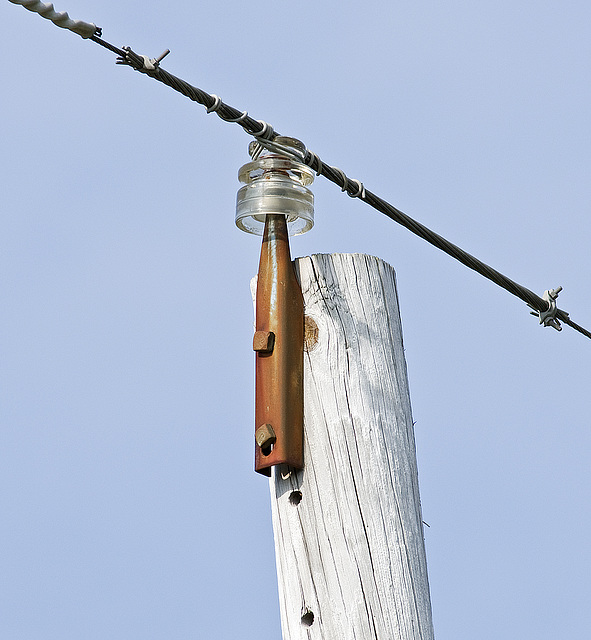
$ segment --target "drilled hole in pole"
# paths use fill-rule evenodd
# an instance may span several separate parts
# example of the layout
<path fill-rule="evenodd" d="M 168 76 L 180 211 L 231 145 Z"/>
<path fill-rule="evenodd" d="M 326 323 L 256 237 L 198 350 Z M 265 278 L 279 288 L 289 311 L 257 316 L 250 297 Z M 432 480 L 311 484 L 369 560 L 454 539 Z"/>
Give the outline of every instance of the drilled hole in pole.
<path fill-rule="evenodd" d="M 289 497 L 289 499 L 290 503 L 294 506 L 298 506 L 300 503 L 302 499 L 302 494 L 300 491 L 296 490 L 297 491 L 292 491 Z"/>
<path fill-rule="evenodd" d="M 303 614 L 301 618 L 301 625 L 305 627 L 311 627 L 314 622 L 314 615 L 312 611 L 307 610 L 306 613 Z"/>

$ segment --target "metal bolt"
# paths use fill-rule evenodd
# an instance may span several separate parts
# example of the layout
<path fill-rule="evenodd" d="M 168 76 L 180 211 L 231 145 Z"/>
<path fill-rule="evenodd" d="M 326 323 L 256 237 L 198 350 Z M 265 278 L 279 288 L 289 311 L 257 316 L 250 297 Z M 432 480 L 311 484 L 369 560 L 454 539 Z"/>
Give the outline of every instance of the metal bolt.
<path fill-rule="evenodd" d="M 157 66 L 170 52 L 169 48 L 168 50 L 167 48 L 159 57 L 155 59 L 154 64 Z"/>
<path fill-rule="evenodd" d="M 275 334 L 270 331 L 256 331 L 254 335 L 253 342 L 253 350 L 259 353 L 270 353 L 273 351 L 275 340 Z"/>
<path fill-rule="evenodd" d="M 257 429 L 255 433 L 255 439 L 259 447 L 264 448 L 270 446 L 276 442 L 276 436 L 274 430 L 270 424 L 264 424 Z"/>

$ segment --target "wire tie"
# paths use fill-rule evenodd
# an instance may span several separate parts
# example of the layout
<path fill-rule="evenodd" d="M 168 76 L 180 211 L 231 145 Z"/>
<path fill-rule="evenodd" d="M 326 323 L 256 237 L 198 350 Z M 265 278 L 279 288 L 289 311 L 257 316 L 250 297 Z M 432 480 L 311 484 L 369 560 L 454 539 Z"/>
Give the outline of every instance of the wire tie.
<path fill-rule="evenodd" d="M 220 115 L 221 118 L 226 121 L 230 123 L 239 123 L 239 124 L 245 120 L 248 116 L 248 112 L 247 111 L 243 111 L 241 115 L 239 117 L 235 118 L 227 118 L 225 117 Z"/>
<path fill-rule="evenodd" d="M 266 122 L 261 120 L 256 121 L 263 127 L 262 131 L 257 133 L 252 134 L 257 138 L 261 138 L 265 140 L 270 139 L 266 136 L 271 136 L 274 132 L 273 127 Z"/>
<path fill-rule="evenodd" d="M 322 161 L 318 155 L 314 154 L 315 158 L 316 157 L 318 165 L 318 167 L 316 171 L 317 172 L 317 176 L 320 176 L 322 173 L 324 167 Z"/>
<path fill-rule="evenodd" d="M 346 192 L 347 190 L 348 182 L 348 178 L 342 169 L 335 167 L 331 167 L 334 171 L 340 175 L 343 183 L 341 187 L 341 192 Z"/>
<path fill-rule="evenodd" d="M 313 152 L 306 148 L 307 153 L 311 156 L 307 163 L 304 159 L 304 164 L 307 164 L 311 169 L 315 159 L 317 164 L 317 169 L 313 169 L 316 173 L 317 177 L 321 175 L 323 167 L 323 164 L 320 158 L 317 154 Z"/>
<path fill-rule="evenodd" d="M 214 102 L 212 106 L 206 108 L 206 111 L 208 114 L 212 112 L 217 112 L 222 101 L 220 97 L 214 94 L 211 94 L 210 97 L 214 99 Z"/>
<path fill-rule="evenodd" d="M 353 198 L 359 198 L 363 200 L 365 197 L 365 188 L 362 182 L 356 179 L 351 179 L 350 181 L 354 183 L 358 186 L 358 188 L 357 192 L 352 194 L 348 193 L 349 196 Z"/>
<path fill-rule="evenodd" d="M 257 160 L 263 151 L 265 149 L 273 152 L 277 152 L 277 145 L 266 139 L 256 136 L 254 140 L 250 143 L 249 148 L 249 152 L 253 160 Z"/>
<path fill-rule="evenodd" d="M 279 143 L 275 140 L 270 140 L 257 136 L 256 139 L 258 144 L 272 152 L 288 157 L 298 162 L 304 162 L 305 158 L 305 153 L 297 148 Z"/>
<path fill-rule="evenodd" d="M 252 160 L 255 161 L 259 158 L 263 150 L 263 144 L 257 140 L 255 140 L 249 145 L 249 149 Z"/>

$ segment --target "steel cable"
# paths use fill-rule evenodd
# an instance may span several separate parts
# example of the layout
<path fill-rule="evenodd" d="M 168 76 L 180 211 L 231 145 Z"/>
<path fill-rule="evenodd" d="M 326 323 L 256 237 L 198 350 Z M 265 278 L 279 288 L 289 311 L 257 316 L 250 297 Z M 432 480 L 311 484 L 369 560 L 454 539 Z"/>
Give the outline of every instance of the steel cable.
<path fill-rule="evenodd" d="M 191 100 L 203 105 L 210 111 L 214 110 L 222 120 L 239 123 L 251 136 L 260 136 L 267 127 L 269 139 L 278 135 L 269 126 L 222 102 L 210 94 L 169 73 L 156 64 L 151 65 L 153 69 L 146 66 L 146 58 L 135 53 L 128 46 L 120 49 L 112 45 L 96 35 L 89 39 L 118 55 L 117 63 L 126 65 L 153 78 L 175 90 Z"/>
<path fill-rule="evenodd" d="M 301 155 L 297 154 L 296 159 L 337 185 L 350 196 L 358 198 L 434 246 L 520 299 L 533 309 L 541 313 L 548 311 L 549 303 L 544 299 L 525 287 L 519 284 L 409 216 L 367 189 L 357 180 L 351 179 L 340 169 L 324 163 L 317 154 L 307 151 Z M 169 73 L 156 64 L 150 68 L 146 66 L 146 58 L 136 54 L 129 48 L 117 49 L 97 36 L 92 36 L 90 39 L 118 55 L 117 63 L 127 65 L 161 82 L 207 108 L 208 113 L 215 112 L 223 120 L 240 124 L 248 134 L 253 136 L 263 144 L 270 142 L 278 135 L 270 126 L 226 104 L 217 97 L 204 91 Z M 567 311 L 556 309 L 555 317 L 591 340 L 591 333 L 571 320 Z"/>
<path fill-rule="evenodd" d="M 560 329 L 559 320 L 591 339 L 591 333 L 570 319 L 568 313 L 557 308 L 549 322 L 544 322 L 543 315 L 552 307 L 548 301 L 504 275 L 428 228 L 365 188 L 361 182 L 350 178 L 340 169 L 324 163 L 316 154 L 307 150 L 296 158 L 347 192 L 349 196 L 360 199 L 429 243 L 496 284 L 523 301 L 539 313 L 542 323 Z M 99 37 L 102 31 L 94 25 L 69 20 L 67 14 L 55 14 L 52 6 L 31 0 L 8 0 L 16 4 L 20 4 L 50 18 L 59 26 L 65 25 L 73 30 L 83 23 L 84 29 L 76 32 L 118 55 L 117 63 L 126 65 L 153 78 L 206 107 L 208 113 L 215 112 L 222 120 L 240 125 L 248 134 L 254 136 L 262 146 L 271 145 L 278 135 L 268 123 L 250 117 L 246 111 L 242 112 L 226 104 L 218 97 L 208 93 L 167 72 L 159 66 L 159 62 L 137 54 L 128 47 L 118 48 Z M 91 25 L 95 32 L 90 35 Z"/>

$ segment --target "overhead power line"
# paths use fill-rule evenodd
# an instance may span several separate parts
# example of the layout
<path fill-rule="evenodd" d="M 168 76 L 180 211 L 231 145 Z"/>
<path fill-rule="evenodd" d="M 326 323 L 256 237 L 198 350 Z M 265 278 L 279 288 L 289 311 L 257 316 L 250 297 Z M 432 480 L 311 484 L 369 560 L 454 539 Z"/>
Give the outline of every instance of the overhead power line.
<path fill-rule="evenodd" d="M 53 4 L 40 2 L 39 0 L 8 0 L 9 2 L 22 6 L 30 11 L 37 13 L 43 17 L 53 22 L 56 26 L 70 30 L 86 39 L 94 35 L 101 35 L 101 31 L 96 25 L 79 20 L 72 20 L 66 12 L 55 12 Z"/>
<path fill-rule="evenodd" d="M 165 84 L 192 100 L 206 107 L 207 113 L 216 113 L 223 121 L 239 124 L 246 132 L 257 140 L 261 146 L 293 157 L 337 185 L 351 197 L 361 200 L 444 252 L 525 302 L 544 326 L 551 326 L 560 331 L 562 322 L 591 339 L 591 333 L 571 320 L 567 312 L 556 307 L 556 299 L 562 287 L 546 291 L 542 297 L 514 281 L 444 238 L 370 191 L 358 180 L 350 178 L 340 169 L 323 162 L 318 155 L 307 149 L 301 152 L 274 142 L 278 134 L 271 125 L 261 120 L 257 120 L 248 115 L 247 111 L 241 111 L 225 103 L 217 96 L 194 86 L 162 69 L 159 63 L 169 51 L 154 59 L 136 53 L 129 47 L 118 48 L 102 39 L 102 31 L 95 24 L 71 20 L 66 13 L 56 13 L 51 5 L 32 0 L 8 0 L 14 4 L 18 4 L 49 19 L 58 26 L 71 30 L 84 38 L 89 39 L 117 55 L 117 64 L 126 65 Z"/>

